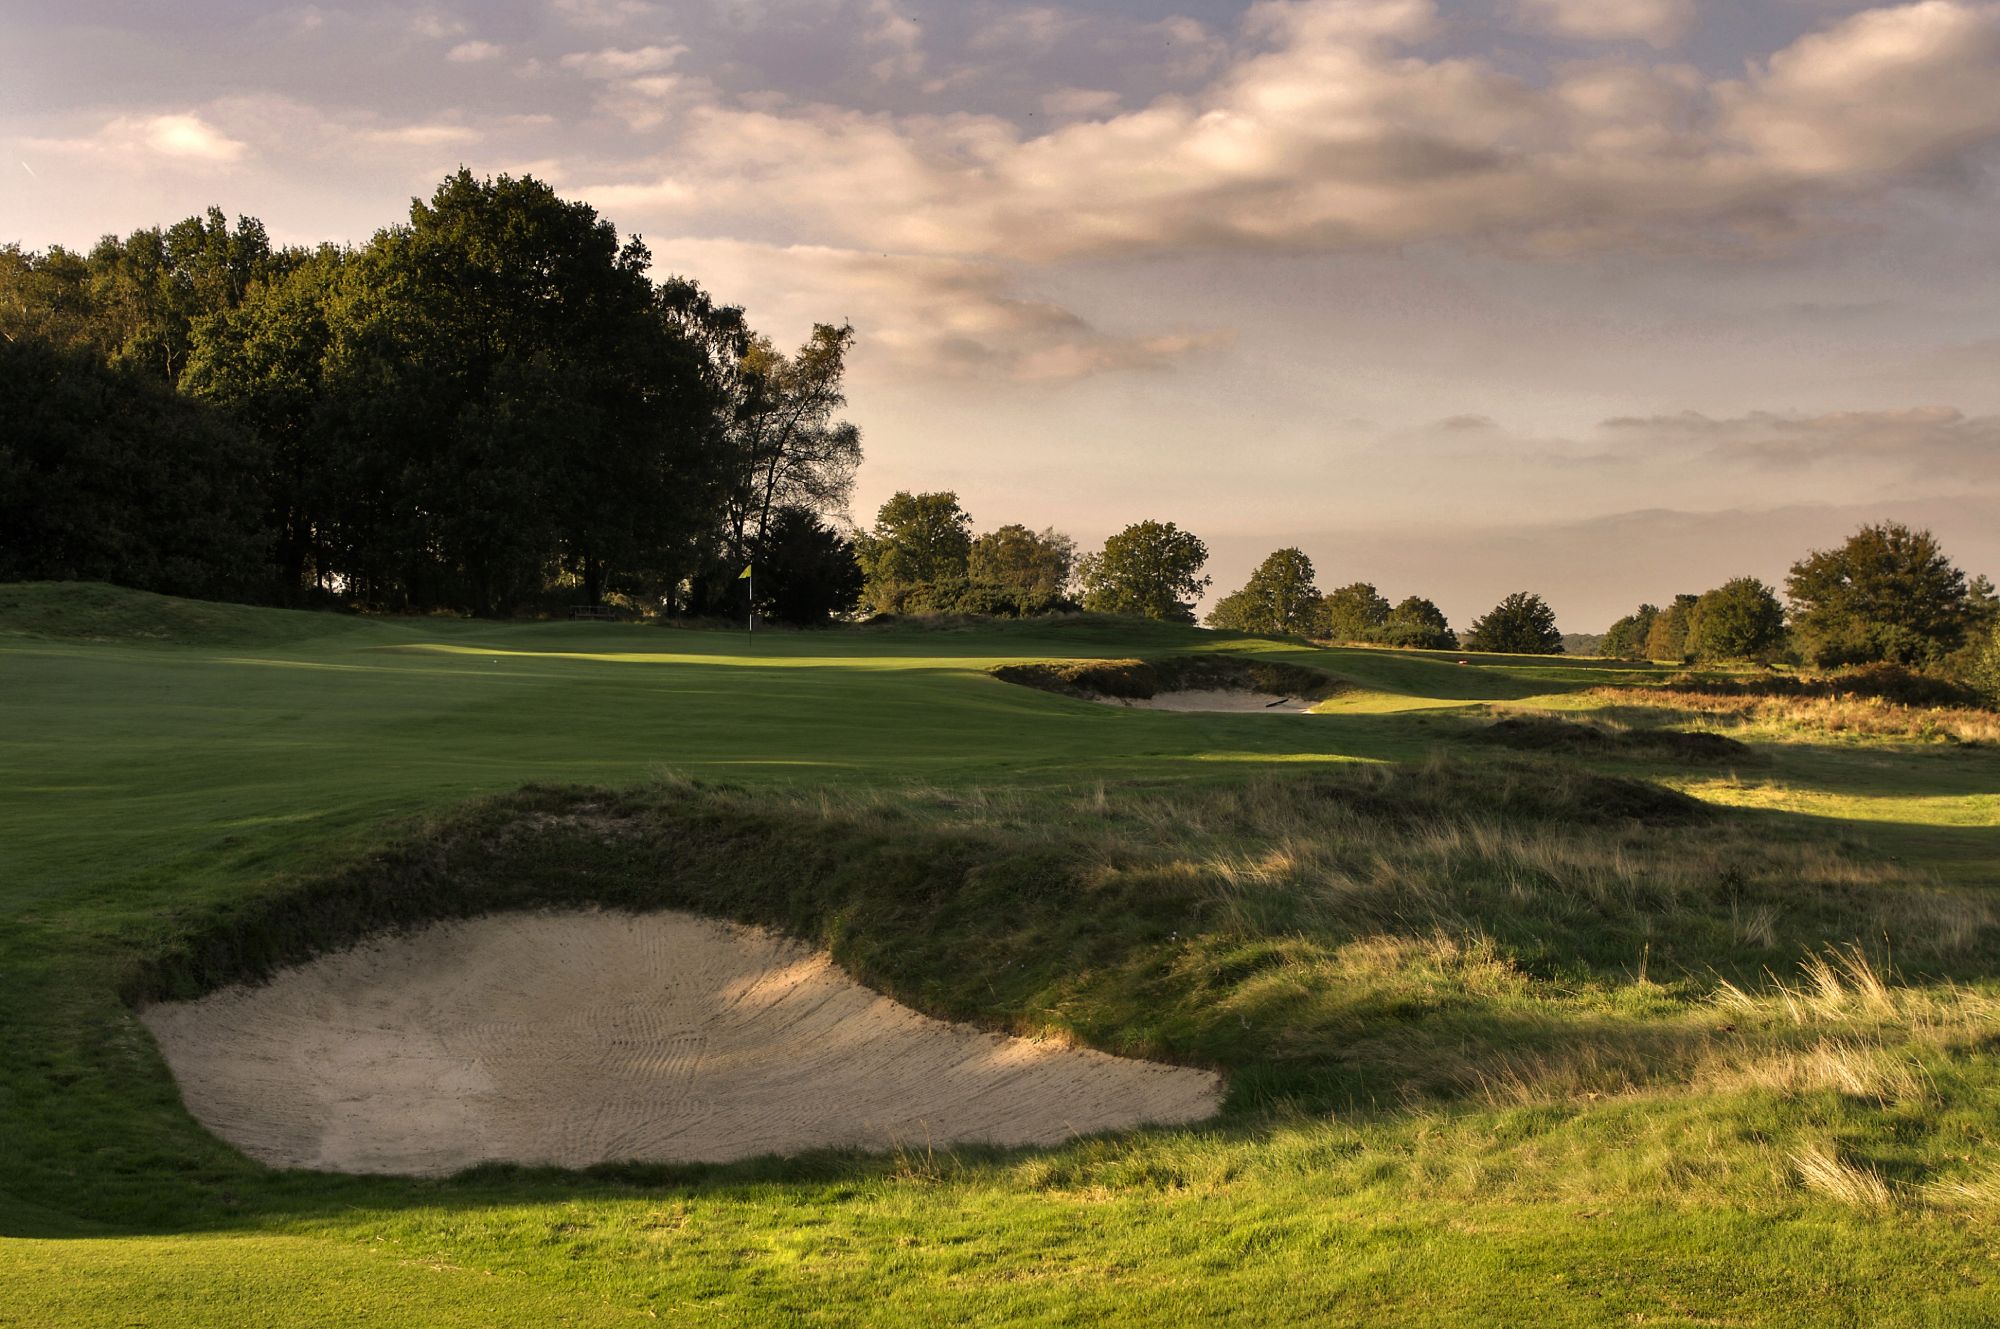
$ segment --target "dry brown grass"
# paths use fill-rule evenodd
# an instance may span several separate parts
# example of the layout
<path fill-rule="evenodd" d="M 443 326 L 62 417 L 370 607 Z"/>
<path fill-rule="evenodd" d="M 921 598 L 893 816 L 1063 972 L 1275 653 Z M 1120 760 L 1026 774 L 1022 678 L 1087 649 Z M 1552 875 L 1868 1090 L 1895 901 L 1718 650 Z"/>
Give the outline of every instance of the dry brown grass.
<path fill-rule="evenodd" d="M 1599 687 L 1586 694 L 1617 708 L 1668 712 L 1680 718 L 1698 716 L 1719 727 L 1757 730 L 1780 738 L 1797 733 L 1897 738 L 1977 744 L 2000 744 L 2000 713 L 1970 707 L 1905 705 L 1877 697 L 1837 696 L 1773 696 L 1716 694 L 1677 688 L 1636 688 Z"/>
<path fill-rule="evenodd" d="M 1869 1212 L 1880 1212 L 1893 1207 L 1896 1197 L 1890 1186 L 1874 1168 L 1855 1164 L 1843 1159 L 1833 1145 L 1817 1144 L 1809 1146 L 1793 1155 L 1792 1162 L 1802 1184 L 1808 1189 L 1837 1202 Z"/>

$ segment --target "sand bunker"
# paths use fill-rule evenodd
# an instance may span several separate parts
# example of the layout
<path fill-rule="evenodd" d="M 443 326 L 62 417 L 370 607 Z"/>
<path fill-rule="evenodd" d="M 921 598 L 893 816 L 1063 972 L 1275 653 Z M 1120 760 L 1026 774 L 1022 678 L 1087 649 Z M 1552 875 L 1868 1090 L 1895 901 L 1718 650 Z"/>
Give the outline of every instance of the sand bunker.
<path fill-rule="evenodd" d="M 1315 703 L 1309 700 L 1236 689 L 1193 689 L 1158 693 L 1146 698 L 1092 697 L 1097 701 L 1129 708 L 1189 712 L 1275 713 L 1305 713 L 1311 711 Z"/>
<path fill-rule="evenodd" d="M 1108 1128 L 1199 1120 L 1218 1110 L 1222 1082 L 1210 1073 L 982 1032 L 922 1015 L 850 979 L 828 956 L 771 933 L 672 912 L 641 915 L 580 912 L 498 915 L 377 941 L 285 971 L 264 987 L 227 989 L 194 1002 L 159 1004 L 140 1012 L 172 1067 L 190 1111 L 216 1134 L 266 1164 L 356 1172 L 442 1175 L 489 1159 L 576 1167 L 610 1161 L 715 1161 L 833 1146 L 873 1149 L 966 1142 L 1037 1146 Z"/>

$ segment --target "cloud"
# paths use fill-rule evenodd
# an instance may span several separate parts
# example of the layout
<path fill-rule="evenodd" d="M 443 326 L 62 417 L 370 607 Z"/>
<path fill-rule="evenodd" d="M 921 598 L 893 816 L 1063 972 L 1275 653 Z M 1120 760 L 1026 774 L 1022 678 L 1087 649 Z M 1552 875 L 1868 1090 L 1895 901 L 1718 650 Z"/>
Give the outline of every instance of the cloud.
<path fill-rule="evenodd" d="M 688 49 L 682 45 L 649 45 L 631 50 L 613 48 L 564 55 L 559 62 L 562 67 L 596 79 L 615 79 L 659 72 L 668 68 Z"/>
<path fill-rule="evenodd" d="M 395 146 L 428 147 L 476 142 L 483 137 L 481 131 L 462 125 L 436 123 L 432 124 L 415 124 L 397 127 L 359 131 L 357 137 L 365 142 Z"/>
<path fill-rule="evenodd" d="M 1599 425 L 1601 435 L 1619 442 L 1619 453 L 1629 455 L 1633 445 L 1693 451 L 1714 464 L 1732 464 L 1791 473 L 1832 468 L 1868 471 L 1974 491 L 2000 491 L 2000 416 L 1970 416 L 1954 407 L 1933 407 L 1798 414 L 1763 412 L 1720 418 L 1693 411 L 1664 416 L 1612 418 Z"/>
<path fill-rule="evenodd" d="M 459 44 L 451 48 L 446 54 L 446 59 L 453 63 L 477 63 L 495 59 L 504 54 L 505 47 L 481 40 L 471 40 Z"/>
<path fill-rule="evenodd" d="M 1961 165 L 2000 137 L 2000 7 L 1977 0 L 1935 0 L 1859 13 L 1798 41 L 1734 79 L 1711 80 L 1689 66 L 1618 59 L 1551 64 L 1539 78 L 1521 78 L 1481 59 L 1423 54 L 1439 23 L 1432 0 L 1263 0 L 1247 13 L 1238 54 L 1199 92 L 1030 134 L 996 115 L 898 116 L 824 105 L 761 107 L 713 100 L 694 108 L 651 181 L 627 180 L 627 194 L 676 200 L 666 224 L 686 232 L 786 227 L 795 241 L 1032 261 L 1226 248 L 1325 252 L 1447 240 L 1547 251 L 1771 246 L 1813 229 L 1833 202 L 1866 196 Z"/>
<path fill-rule="evenodd" d="M 240 161 L 252 151 L 247 143 L 231 137 L 196 113 L 179 113 L 150 116 L 120 116 L 108 122 L 93 135 L 78 139 L 53 139 L 29 140 L 33 146 L 52 151 L 72 151 L 131 158 L 162 158 L 186 164 L 224 165 Z"/>
<path fill-rule="evenodd" d="M 1127 336 L 1098 329 L 1057 303 L 1020 294 L 1014 274 L 1001 265 L 944 258 L 899 256 L 820 246 L 772 246 L 732 240 L 677 240 L 655 244 L 656 270 L 690 270 L 715 291 L 746 304 L 754 324 L 783 340 L 799 340 L 814 321 L 852 321 L 859 332 L 862 357 L 903 376 L 1050 383 L 1114 373 L 1163 370 L 1187 356 L 1228 343 L 1228 333 L 1184 330 Z"/>
<path fill-rule="evenodd" d="M 1520 0 L 1518 14 L 1529 25 L 1560 36 L 1589 41 L 1642 40 L 1660 48 L 1676 44 L 1689 31 L 1696 17 L 1695 0 Z"/>
<path fill-rule="evenodd" d="M 549 9 L 558 18 L 574 26 L 588 28 L 618 28 L 656 13 L 659 6 L 643 0 L 549 0 Z"/>

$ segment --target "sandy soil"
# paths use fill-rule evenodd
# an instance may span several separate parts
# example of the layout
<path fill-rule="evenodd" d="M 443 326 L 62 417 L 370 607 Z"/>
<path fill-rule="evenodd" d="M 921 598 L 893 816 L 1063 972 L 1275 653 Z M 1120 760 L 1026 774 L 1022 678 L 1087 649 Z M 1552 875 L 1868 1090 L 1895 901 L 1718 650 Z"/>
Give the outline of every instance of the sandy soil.
<path fill-rule="evenodd" d="M 488 1159 L 578 1167 L 611 1160 L 714 1161 L 837 1145 L 877 1149 L 932 1143 L 1052 1144 L 1080 1133 L 1147 1123 L 1193 1122 L 1218 1110 L 1222 1083 L 1214 1074 L 993 1034 L 923 1016 L 849 978 L 825 955 L 774 934 L 674 912 L 640 915 L 575 912 L 499 915 L 373 942 L 284 972 L 262 988 L 232 988 L 193 1002 L 154 1005 L 142 1012 L 197 1119 L 250 1156 L 274 1165 L 369 1173 L 444 1174 Z"/>
<path fill-rule="evenodd" d="M 1128 699 L 1101 697 L 1096 700 L 1130 708 L 1188 712 L 1303 713 L 1310 711 L 1314 703 L 1308 700 L 1236 689 L 1206 689 L 1164 692 L 1147 699 Z"/>

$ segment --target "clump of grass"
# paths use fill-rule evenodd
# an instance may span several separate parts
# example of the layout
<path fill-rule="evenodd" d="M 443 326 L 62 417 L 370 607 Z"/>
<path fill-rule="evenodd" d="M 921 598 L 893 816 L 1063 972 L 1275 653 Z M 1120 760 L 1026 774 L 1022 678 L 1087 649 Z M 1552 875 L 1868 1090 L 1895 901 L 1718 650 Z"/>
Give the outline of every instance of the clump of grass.
<path fill-rule="evenodd" d="M 1808 1189 L 1844 1205 L 1872 1213 L 1889 1210 L 1895 1204 L 1895 1194 L 1877 1170 L 1846 1161 L 1832 1145 L 1814 1144 L 1794 1154 L 1791 1161 L 1801 1183 Z"/>

